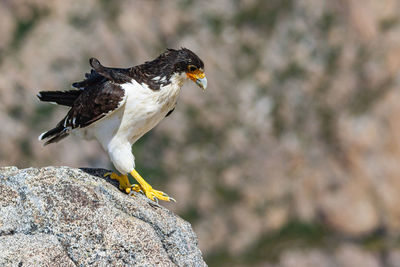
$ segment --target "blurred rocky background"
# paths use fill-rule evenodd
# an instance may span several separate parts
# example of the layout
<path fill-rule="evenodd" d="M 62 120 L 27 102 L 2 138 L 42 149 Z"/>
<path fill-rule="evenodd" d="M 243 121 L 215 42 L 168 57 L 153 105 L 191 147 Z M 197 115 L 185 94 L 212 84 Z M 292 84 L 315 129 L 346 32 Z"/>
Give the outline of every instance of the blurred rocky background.
<path fill-rule="evenodd" d="M 154 58 L 166 48 L 189 47 L 205 61 L 209 87 L 205 94 L 192 83 L 185 84 L 175 112 L 133 146 L 137 168 L 152 185 L 167 192 L 179 201 L 175 204 L 163 204 L 194 225 L 206 262 L 211 266 L 400 266 L 400 0 L 307 0 L 121 1 L 93 0 L 61 1 L 29 0 L 0 0 L 0 164 L 21 167 L 59 165 L 112 168 L 106 155 L 96 142 L 87 142 L 71 137 L 55 145 L 44 147 L 37 141 L 37 136 L 55 124 L 67 112 L 65 108 L 39 102 L 34 95 L 40 90 L 66 90 L 89 70 L 88 59 L 96 56 L 106 66 L 128 67 Z"/>

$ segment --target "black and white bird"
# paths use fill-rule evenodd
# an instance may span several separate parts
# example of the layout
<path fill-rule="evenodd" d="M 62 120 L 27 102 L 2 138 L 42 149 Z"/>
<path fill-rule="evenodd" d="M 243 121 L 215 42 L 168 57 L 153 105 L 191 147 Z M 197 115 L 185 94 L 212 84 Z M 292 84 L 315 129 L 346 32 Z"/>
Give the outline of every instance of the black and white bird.
<path fill-rule="evenodd" d="M 143 179 L 135 169 L 135 159 L 130 148 L 137 140 L 154 127 L 174 110 L 183 82 L 190 79 L 205 91 L 207 84 L 207 80 L 204 73 L 204 65 L 201 59 L 189 49 L 183 48 L 179 50 L 169 49 L 153 60 L 140 65 L 129 68 L 113 68 L 105 67 L 95 58 L 90 59 L 91 72 L 86 74 L 84 80 L 71 85 L 77 89 L 66 91 L 42 91 L 37 95 L 40 100 L 70 107 L 66 116 L 52 129 L 40 135 L 38 140 L 46 140 L 45 145 L 57 142 L 71 134 L 76 134 L 85 139 L 97 139 L 108 154 L 115 167 L 121 174 L 107 173 L 112 179 L 118 180 L 120 189 L 130 194 L 131 190 L 143 193 L 152 200 L 162 199 L 166 201 L 175 200 L 166 194 L 155 189 Z M 129 181 L 127 174 L 132 175 L 139 184 L 132 185 Z"/>

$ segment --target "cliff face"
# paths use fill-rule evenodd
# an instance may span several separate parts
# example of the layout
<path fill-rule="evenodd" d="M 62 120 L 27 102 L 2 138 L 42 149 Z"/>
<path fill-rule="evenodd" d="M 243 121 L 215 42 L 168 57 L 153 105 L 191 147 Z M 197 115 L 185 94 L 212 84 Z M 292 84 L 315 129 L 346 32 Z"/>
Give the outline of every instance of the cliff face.
<path fill-rule="evenodd" d="M 141 195 L 129 196 L 120 192 L 113 181 L 102 178 L 105 170 L 93 169 L 74 169 L 66 167 L 50 167 L 38 169 L 32 168 L 20 170 L 15 167 L 2 167 L 0 171 L 0 266 L 34 266 L 61 263 L 65 266 L 85 266 L 92 264 L 103 266 L 131 265 L 190 266 L 205 266 L 201 253 L 197 246 L 197 238 L 189 224 L 166 209 Z"/>

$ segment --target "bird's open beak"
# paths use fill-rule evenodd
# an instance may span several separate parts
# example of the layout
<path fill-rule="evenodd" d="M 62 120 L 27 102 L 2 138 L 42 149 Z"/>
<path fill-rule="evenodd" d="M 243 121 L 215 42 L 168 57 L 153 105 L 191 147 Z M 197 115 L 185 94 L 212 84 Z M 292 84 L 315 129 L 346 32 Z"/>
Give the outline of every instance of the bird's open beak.
<path fill-rule="evenodd" d="M 197 71 L 189 72 L 187 73 L 187 77 L 191 79 L 194 82 L 200 87 L 204 90 L 207 88 L 207 79 L 205 76 L 204 72 L 200 70 L 195 70 Z"/>

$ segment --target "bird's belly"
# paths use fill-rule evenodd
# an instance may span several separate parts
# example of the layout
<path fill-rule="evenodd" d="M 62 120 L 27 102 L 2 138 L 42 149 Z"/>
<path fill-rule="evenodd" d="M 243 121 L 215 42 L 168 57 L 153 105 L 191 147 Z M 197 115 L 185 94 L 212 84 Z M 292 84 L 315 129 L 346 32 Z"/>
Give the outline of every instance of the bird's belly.
<path fill-rule="evenodd" d="M 117 132 L 120 126 L 122 118 L 122 110 L 118 110 L 110 115 L 95 122 L 87 127 L 83 128 L 79 128 L 73 133 L 86 140 L 97 139 L 103 145 L 108 143 Z"/>
<path fill-rule="evenodd" d="M 153 128 L 165 117 L 166 113 L 159 109 L 160 110 L 144 110 L 126 118 L 130 120 L 126 124 L 128 135 L 128 139 L 131 144 L 135 143 L 138 139 Z M 120 126 L 125 126 L 124 124 Z"/>
<path fill-rule="evenodd" d="M 119 131 L 127 133 L 127 137 L 128 141 L 132 144 L 136 142 L 139 138 L 156 126 L 166 115 L 169 110 L 174 106 L 175 102 L 169 101 L 162 103 L 155 102 L 150 101 L 146 101 L 145 104 L 130 105 L 127 103 L 124 113 L 124 118 Z"/>

